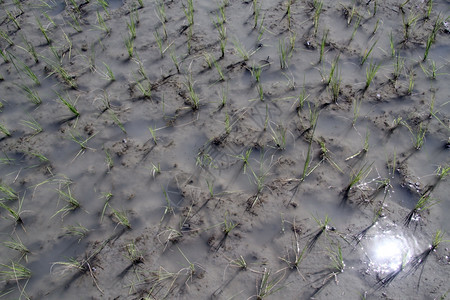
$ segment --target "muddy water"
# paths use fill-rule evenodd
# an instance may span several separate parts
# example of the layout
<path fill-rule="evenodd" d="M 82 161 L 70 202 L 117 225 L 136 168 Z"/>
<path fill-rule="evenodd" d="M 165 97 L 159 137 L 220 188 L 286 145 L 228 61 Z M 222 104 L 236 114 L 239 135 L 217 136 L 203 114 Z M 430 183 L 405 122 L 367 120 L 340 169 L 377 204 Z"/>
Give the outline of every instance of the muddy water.
<path fill-rule="evenodd" d="M 0 208 L 1 242 L 20 241 L 31 251 L 25 256 L 3 245 L 0 260 L 2 271 L 19 262 L 31 271 L 31 277 L 17 280 L 3 271 L 0 292 L 10 298 L 78 299 L 82 298 L 159 299 L 244 299 L 264 297 L 291 299 L 348 299 L 381 297 L 435 299 L 449 291 L 445 283 L 449 272 L 448 250 L 444 242 L 416 267 L 412 262 L 430 246 L 437 231 L 450 232 L 447 178 L 436 175 L 438 168 L 448 168 L 449 98 L 449 59 L 448 2 L 433 0 L 431 14 L 427 19 L 427 3 L 412 0 L 400 8 L 403 1 L 375 1 L 357 1 L 324 1 L 315 36 L 315 1 L 294 1 L 289 25 L 285 1 L 230 1 L 225 8 L 227 40 L 224 57 L 220 57 L 219 33 L 213 22 L 221 18 L 217 2 L 194 0 L 194 25 L 188 54 L 187 2 L 164 1 L 117 1 L 108 1 L 107 14 L 98 1 L 75 1 L 80 10 L 59 0 L 40 5 L 22 0 L 20 8 L 11 1 L 2 1 L 0 30 L 12 39 L 0 38 L 0 47 L 5 55 L 0 64 L 0 124 L 9 130 L 10 136 L 0 132 L 2 203 L 20 213 L 21 222 L 17 222 L 6 208 Z M 426 42 L 438 17 L 444 19 L 426 60 L 422 61 Z M 406 217 L 422 196 L 430 196 L 431 202 L 405 225 Z M 134 21 L 137 25 L 132 59 L 124 45 Z M 390 33 L 401 64 L 398 80 L 393 80 L 395 58 L 391 56 Z M 334 99 L 329 75 L 338 57 L 335 79 L 339 84 L 340 91 Z M 77 84 L 73 89 L 54 70 L 60 64 Z M 36 106 L 27 97 L 23 84 L 38 93 L 43 103 Z M 367 67 L 380 65 L 371 85 L 365 90 Z M 286 68 L 280 68 L 280 42 L 290 52 Z M 48 45 L 35 20 L 39 18 L 53 43 Z M 58 94 L 73 104 L 79 112 L 78 118 L 59 98 Z M 167 21 L 163 27 L 157 10 L 163 2 Z M 199 107 L 193 109 L 189 83 L 199 99 Z M 25 71 L 27 65 L 37 76 L 41 85 L 35 84 Z M 423 144 L 415 148 L 420 128 L 426 128 Z M 319 63 L 321 38 L 327 30 L 323 59 Z M 71 225 L 88 230 L 82 235 L 70 234 Z M 43 129 L 39 133 L 23 120 L 36 121 Z M 402 16 L 411 23 L 406 42 Z M 71 207 L 67 201 L 68 195 L 79 201 L 79 207 Z M 102 30 L 97 11 L 110 29 L 110 33 Z M 138 86 L 149 87 L 152 95 L 144 97 Z M 162 38 L 162 56 L 156 41 L 156 30 Z M 107 66 L 114 72 L 115 81 L 107 80 Z M 208 67 L 207 56 L 217 59 L 216 66 Z M 359 171 L 362 178 L 349 188 L 349 184 Z M 30 45 L 34 45 L 39 61 L 33 61 Z M 20 30 L 6 14 L 16 15 Z M 245 51 L 250 58 L 244 61 L 238 51 Z M 362 58 L 375 45 L 364 65 Z M 259 84 L 255 75 L 259 66 L 261 71 Z M 180 63 L 178 73 L 171 55 Z M 360 25 L 351 38 L 359 17 Z M 311 120 L 317 112 L 317 125 Z M 15 194 L 7 196 L 8 186 Z M 258 18 L 255 26 L 255 2 Z"/>

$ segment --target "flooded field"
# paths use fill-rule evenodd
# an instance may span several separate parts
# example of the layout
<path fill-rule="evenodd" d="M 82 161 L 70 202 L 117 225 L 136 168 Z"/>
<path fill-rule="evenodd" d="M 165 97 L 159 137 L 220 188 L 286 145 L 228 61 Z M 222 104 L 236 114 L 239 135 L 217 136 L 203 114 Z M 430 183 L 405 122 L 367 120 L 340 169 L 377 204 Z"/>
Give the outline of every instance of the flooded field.
<path fill-rule="evenodd" d="M 450 293 L 448 279 L 450 273 L 449 174 L 450 50 L 450 3 L 446 0 L 345 0 L 341 1 L 321 0 L 171 0 L 0 0 L 0 299 L 440 299 Z"/>

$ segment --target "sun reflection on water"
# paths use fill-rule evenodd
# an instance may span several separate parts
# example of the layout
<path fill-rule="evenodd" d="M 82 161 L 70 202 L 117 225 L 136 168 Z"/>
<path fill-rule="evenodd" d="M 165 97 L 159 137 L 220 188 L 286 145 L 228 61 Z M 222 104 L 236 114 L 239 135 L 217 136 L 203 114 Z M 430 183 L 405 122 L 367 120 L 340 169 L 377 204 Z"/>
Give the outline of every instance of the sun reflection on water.
<path fill-rule="evenodd" d="M 395 230 L 382 230 L 379 227 L 379 232 L 369 241 L 367 249 L 367 254 L 370 259 L 370 264 L 369 262 L 370 269 L 383 274 L 398 270 L 401 266 L 412 258 L 417 244 L 415 238 L 412 236 L 408 236 L 399 229 Z"/>

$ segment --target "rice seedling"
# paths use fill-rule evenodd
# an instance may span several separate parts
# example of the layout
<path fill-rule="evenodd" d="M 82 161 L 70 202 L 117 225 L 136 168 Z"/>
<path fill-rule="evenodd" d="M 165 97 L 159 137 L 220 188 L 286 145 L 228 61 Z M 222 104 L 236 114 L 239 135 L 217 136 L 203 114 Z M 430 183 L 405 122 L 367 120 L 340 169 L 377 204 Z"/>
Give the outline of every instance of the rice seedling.
<path fill-rule="evenodd" d="M 286 45 L 285 41 L 280 39 L 279 38 L 278 51 L 280 64 L 280 68 L 283 69 L 288 68 L 288 62 L 292 54 L 292 47 L 289 47 L 289 45 Z"/>
<path fill-rule="evenodd" d="M 322 37 L 320 46 L 319 51 L 319 62 L 317 63 L 321 63 L 323 59 L 324 49 L 325 51 L 325 46 L 327 42 L 327 39 L 329 30 L 324 30 Z"/>
<path fill-rule="evenodd" d="M 127 51 L 129 58 L 132 58 L 134 55 L 134 42 L 133 38 L 129 37 L 127 38 L 125 38 L 124 41 Z"/>
<path fill-rule="evenodd" d="M 233 40 L 234 48 L 243 61 L 247 61 L 256 51 L 257 50 L 250 51 L 250 52 L 245 49 L 241 43 L 237 40 Z"/>
<path fill-rule="evenodd" d="M 43 26 L 39 18 L 37 17 L 36 16 L 36 21 L 39 29 L 42 34 L 44 37 L 48 45 L 50 45 L 52 42 L 51 38 L 49 37 L 47 29 Z"/>
<path fill-rule="evenodd" d="M 170 213 L 173 214 L 174 214 L 174 209 L 171 202 L 170 198 L 169 198 L 166 190 L 163 186 L 162 188 L 163 194 L 165 199 L 166 205 L 164 208 L 165 208 L 163 215 L 160 221 L 160 223 L 162 223 L 166 215 Z"/>
<path fill-rule="evenodd" d="M 369 87 L 377 72 L 380 67 L 380 64 L 376 64 L 372 62 L 372 59 L 369 64 L 370 65 L 366 67 L 366 81 L 364 89 L 365 92 Z"/>
<path fill-rule="evenodd" d="M 157 174 L 160 174 L 161 172 L 161 167 L 159 162 L 157 165 L 156 165 L 152 163 L 152 167 L 150 168 L 151 170 L 152 177 L 155 178 Z"/>
<path fill-rule="evenodd" d="M 78 243 L 84 238 L 86 237 L 90 230 L 78 223 L 77 225 L 76 225 L 70 225 L 62 228 L 65 232 L 64 234 L 68 236 L 73 236 L 78 238 Z"/>
<path fill-rule="evenodd" d="M 256 85 L 256 88 L 258 92 L 259 98 L 262 101 L 264 101 L 264 94 L 263 87 L 261 83 L 260 83 Z M 265 127 L 266 129 L 266 126 Z"/>
<path fill-rule="evenodd" d="M 418 289 L 419 287 L 421 278 L 423 271 L 423 269 L 427 260 L 431 253 L 435 252 L 435 251 L 439 246 L 442 242 L 448 242 L 447 240 L 443 241 L 444 234 L 441 230 L 437 230 L 429 247 L 421 253 L 412 258 L 410 262 L 408 264 L 408 268 L 409 268 L 406 274 L 406 276 L 407 276 L 415 272 L 422 266 L 422 270 L 420 274 L 419 279 L 417 286 Z"/>
<path fill-rule="evenodd" d="M 377 39 L 372 45 L 371 47 L 365 50 L 361 59 L 360 65 L 363 65 L 370 55 L 376 45 L 378 41 Z"/>
<path fill-rule="evenodd" d="M 127 244 L 125 247 L 127 253 L 125 256 L 131 263 L 133 265 L 139 264 L 144 262 L 144 257 L 142 253 L 137 247 L 134 241 L 131 241 L 133 242 Z"/>
<path fill-rule="evenodd" d="M 431 198 L 430 194 L 425 194 L 421 196 L 421 197 L 418 201 L 415 206 L 408 214 L 404 219 L 404 225 L 405 227 L 409 227 L 412 221 L 418 222 L 422 217 L 423 219 L 422 212 L 427 210 L 439 202 L 432 198 Z"/>
<path fill-rule="evenodd" d="M 51 67 L 53 71 L 48 75 L 57 74 L 60 76 L 60 77 L 70 88 L 75 89 L 77 88 L 77 84 L 75 80 L 75 76 L 70 75 L 64 67 L 59 64 L 54 64 L 52 65 L 51 66 Z"/>
<path fill-rule="evenodd" d="M 400 57 L 397 53 L 393 67 L 394 65 L 393 78 L 395 82 L 398 79 L 402 72 L 404 67 L 405 59 Z"/>
<path fill-rule="evenodd" d="M 13 13 L 11 13 L 8 9 L 4 9 L 5 12 L 10 21 L 14 24 L 17 30 L 20 30 L 21 28 L 21 27 L 18 20 L 17 21 L 17 16 L 13 15 Z"/>
<path fill-rule="evenodd" d="M 19 198 L 18 193 L 10 186 L 4 183 L 0 182 L 0 193 L 2 193 L 6 198 L 6 200 L 18 200 Z M 2 198 L 1 198 L 2 200 L 4 199 Z"/>
<path fill-rule="evenodd" d="M 0 30 L 0 37 L 1 37 L 11 46 L 15 45 L 14 44 L 13 40 L 10 37 L 6 32 L 1 29 Z"/>
<path fill-rule="evenodd" d="M 427 130 L 427 126 L 424 126 L 423 123 L 420 123 L 416 132 L 415 132 L 407 122 L 401 119 L 400 124 L 404 126 L 408 129 L 409 133 L 410 132 L 413 143 L 413 145 L 416 150 L 420 150 L 420 149 L 423 145 L 425 141 L 425 137 Z"/>
<path fill-rule="evenodd" d="M 429 19 L 432 11 L 433 5 L 433 0 L 428 0 L 427 3 L 428 1 L 427 5 L 426 14 L 425 18 L 428 19 Z"/>
<path fill-rule="evenodd" d="M 331 81 L 335 78 L 336 74 L 334 73 L 338 73 L 338 67 L 340 56 L 340 54 L 338 54 L 332 62 L 328 78 L 327 83 L 327 85 L 330 85 Z"/>
<path fill-rule="evenodd" d="M 232 127 L 232 125 L 230 123 L 230 118 L 227 111 L 226 113 L 225 111 L 225 131 L 227 135 L 230 134 Z"/>
<path fill-rule="evenodd" d="M 115 124 L 126 134 L 127 133 L 125 128 L 123 124 L 118 117 L 116 113 L 114 113 L 111 109 L 110 114 L 110 116 Z"/>
<path fill-rule="evenodd" d="M 314 5 L 314 15 L 313 19 L 314 29 L 314 36 L 316 36 L 319 24 L 319 21 L 323 6 L 323 0 L 314 0 L 313 7 Z"/>
<path fill-rule="evenodd" d="M 43 131 L 43 130 L 42 126 L 33 118 L 31 116 L 29 120 L 21 120 L 20 124 L 29 128 L 32 130 L 33 130 L 33 135 L 35 135 Z"/>
<path fill-rule="evenodd" d="M 136 81 L 135 84 L 138 89 L 141 93 L 144 98 L 146 98 L 150 99 L 152 94 L 152 85 L 150 81 L 148 80 L 144 80 L 143 82 L 139 81 Z M 146 86 L 145 87 L 145 82 L 147 82 Z"/>
<path fill-rule="evenodd" d="M 188 26 L 191 27 L 194 25 L 194 11 L 193 0 L 187 0 L 187 8 L 183 2 L 183 8 L 186 18 L 188 22 Z"/>
<path fill-rule="evenodd" d="M 287 258 L 279 258 L 286 263 L 290 269 L 296 269 L 299 273 L 300 271 L 300 265 L 303 260 L 305 257 L 306 252 L 307 248 L 307 244 L 302 248 L 300 247 L 296 224 L 294 219 L 294 221 L 292 225 L 292 230 L 294 234 L 294 238 L 292 248 L 294 255 L 293 259 L 289 259 L 289 251 L 287 254 Z"/>
<path fill-rule="evenodd" d="M 258 27 L 258 22 L 261 15 L 261 8 L 262 4 L 257 2 L 259 1 L 257 0 L 253 0 L 253 1 L 252 5 L 253 9 L 254 29 Z"/>
<path fill-rule="evenodd" d="M 108 149 L 104 149 L 105 155 L 105 164 L 106 162 L 108 172 L 112 170 L 111 169 L 114 167 L 114 161 L 109 150 Z"/>
<path fill-rule="evenodd" d="M 80 4 L 79 6 L 76 2 L 76 0 L 69 0 L 72 5 L 73 9 L 79 14 L 81 13 Z"/>
<path fill-rule="evenodd" d="M 111 31 L 111 29 L 106 23 L 104 19 L 98 11 L 97 12 L 97 21 L 98 25 L 95 25 L 95 29 L 96 28 L 106 33 L 106 35 L 109 35 Z M 106 12 L 108 11 L 106 10 L 105 10 Z"/>
<path fill-rule="evenodd" d="M 80 115 L 80 114 L 75 105 L 76 105 L 77 99 L 74 101 L 73 102 L 68 93 L 65 99 L 60 93 L 55 92 L 57 95 L 60 101 L 72 112 L 75 117 L 79 117 Z"/>
<path fill-rule="evenodd" d="M 195 83 L 192 78 L 192 74 L 190 72 L 187 77 L 186 75 L 186 80 L 185 85 L 188 90 L 190 103 L 191 106 L 194 111 L 199 109 L 199 102 L 200 102 L 198 94 L 195 92 L 194 85 Z"/>
<path fill-rule="evenodd" d="M 372 32 L 372 35 L 375 35 L 378 29 L 380 21 L 380 19 L 377 19 L 376 23 Z"/>
<path fill-rule="evenodd" d="M 72 21 L 69 21 L 68 24 L 78 33 L 82 32 L 82 27 L 79 18 L 76 13 L 69 12 L 68 14 Z"/>
<path fill-rule="evenodd" d="M 23 257 L 27 263 L 28 260 L 27 257 L 31 252 L 23 243 L 19 237 L 16 241 L 13 237 L 11 241 L 9 241 L 3 242 L 4 246 L 18 252 L 20 255 L 19 262 Z"/>
<path fill-rule="evenodd" d="M 80 205 L 79 201 L 75 198 L 74 198 L 70 189 L 70 186 L 67 186 L 67 191 L 63 191 L 62 189 L 57 189 L 57 190 L 59 197 L 58 199 L 61 200 L 65 201 L 67 204 L 60 209 L 54 214 L 50 217 L 52 218 L 59 214 L 61 214 L 61 218 L 63 218 L 70 212 L 75 210 L 80 207 Z"/>
<path fill-rule="evenodd" d="M 40 97 L 37 91 L 25 85 L 20 85 L 19 87 L 25 92 L 27 97 L 32 103 L 36 105 L 40 105 L 42 103 L 42 99 Z"/>
<path fill-rule="evenodd" d="M 285 149 L 286 145 L 286 136 L 287 128 L 281 124 L 279 125 L 277 125 L 277 129 L 275 131 L 271 126 L 270 128 L 272 132 L 272 134 L 271 136 L 273 141 L 278 149 L 282 150 Z"/>
<path fill-rule="evenodd" d="M 242 270 L 247 270 L 248 266 L 247 262 L 246 261 L 242 255 L 235 259 L 229 259 L 229 263 L 230 265 L 238 268 Z"/>
<path fill-rule="evenodd" d="M 427 58 L 432 44 L 435 42 L 436 36 L 443 23 L 443 20 L 438 16 L 433 27 L 432 31 L 428 37 L 426 42 L 425 51 L 423 59 L 423 61 L 426 61 Z"/>
<path fill-rule="evenodd" d="M 124 226 L 127 229 L 131 229 L 131 224 L 128 218 L 126 211 L 120 211 L 115 209 L 110 205 L 108 203 L 109 208 L 111 209 L 112 213 L 111 215 L 113 219 L 117 224 L 118 225 Z"/>
<path fill-rule="evenodd" d="M 328 216 L 329 215 L 325 215 L 325 219 L 323 221 L 320 219 L 313 216 L 312 215 L 313 218 L 316 222 L 318 226 L 318 230 L 308 242 L 307 244 L 307 248 L 308 252 L 311 252 L 320 237 L 328 231 L 333 231 L 334 229 L 335 228 L 329 225 L 331 220 Z"/>
<path fill-rule="evenodd" d="M 180 74 L 180 62 L 179 64 L 177 56 L 174 50 L 171 50 L 170 53 L 170 57 L 174 64 L 176 68 L 178 74 Z"/>
<path fill-rule="evenodd" d="M 371 172 L 373 163 L 369 164 L 365 163 L 360 168 L 355 171 L 352 172 L 350 177 L 350 181 L 348 185 L 344 188 L 343 192 L 344 196 L 343 202 L 345 202 L 351 189 L 366 178 L 370 173 Z"/>
<path fill-rule="evenodd" d="M 275 293 L 284 288 L 284 286 L 279 286 L 279 285 L 284 278 L 284 274 L 278 275 L 277 276 L 278 272 L 272 275 L 272 273 L 270 269 L 264 268 L 263 274 L 261 279 L 257 287 L 256 299 L 261 300 Z"/>
<path fill-rule="evenodd" d="M 243 170 L 243 174 L 246 174 L 247 166 L 249 166 L 249 161 L 250 155 L 253 149 L 251 148 L 250 148 L 246 150 L 245 153 L 235 156 L 234 157 L 242 161 L 243 163 L 243 167 L 242 165 Z"/>
<path fill-rule="evenodd" d="M 357 30 L 360 26 L 360 23 L 362 18 L 363 17 L 359 16 L 358 17 L 356 20 L 355 24 L 354 24 L 352 33 L 351 37 L 349 41 L 350 44 L 352 40 L 353 40 L 355 35 L 356 35 Z"/>
<path fill-rule="evenodd" d="M 28 53 L 29 53 L 32 58 L 34 59 L 35 63 L 38 63 L 39 61 L 39 59 L 35 48 L 34 45 L 27 40 L 26 37 L 22 36 L 21 36 L 24 43 L 25 47 L 19 46 L 18 47 L 22 49 Z"/>
<path fill-rule="evenodd" d="M 328 250 L 331 261 L 331 264 L 327 270 L 325 270 L 325 274 L 318 280 L 322 281 L 321 285 L 316 289 L 310 297 L 315 298 L 334 278 L 337 283 L 337 276 L 345 270 L 345 264 L 343 258 L 342 251 L 340 245 L 338 244 L 335 251 L 331 246 Z"/>
<path fill-rule="evenodd" d="M 164 52 L 165 52 L 163 47 L 163 43 L 162 39 L 159 34 L 158 30 L 155 30 L 154 34 L 153 34 L 155 38 L 157 44 L 160 51 L 161 58 L 165 57 L 164 56 Z"/>
<path fill-rule="evenodd" d="M 107 0 L 97 0 L 97 2 L 102 8 L 109 17 L 109 12 L 108 10 L 109 4 Z"/>
<path fill-rule="evenodd" d="M 402 19 L 404 38 L 404 43 L 408 41 L 410 32 L 415 26 L 416 23 L 419 17 L 419 14 L 411 13 L 406 19 L 404 13 L 402 13 Z"/>
<path fill-rule="evenodd" d="M 333 74 L 330 78 L 331 79 L 329 84 L 330 86 L 331 93 L 331 97 L 334 102 L 337 102 L 341 89 L 341 74 L 340 74 L 338 65 L 336 65 L 336 68 Z"/>
<path fill-rule="evenodd" d="M 312 145 L 314 141 L 314 135 L 320 111 L 319 112 L 315 106 L 313 110 L 309 105 L 310 115 L 310 127 L 309 129 L 311 132 L 309 139 L 309 141 L 308 148 L 304 165 L 301 178 L 300 177 L 300 182 L 304 181 L 306 178 L 308 176 L 317 168 L 319 164 L 318 164 L 310 169 L 310 165 L 312 158 Z"/>
<path fill-rule="evenodd" d="M 10 61 L 10 60 L 7 54 L 9 53 L 5 50 L 5 51 L 1 49 L 0 50 L 0 55 L 3 59 L 4 63 L 9 63 Z"/>
<path fill-rule="evenodd" d="M 1 202 L 2 199 L 0 199 L 0 208 L 1 207 L 8 211 L 10 215 L 9 216 L 13 219 L 16 224 L 23 224 L 23 219 L 22 221 L 21 215 L 24 211 L 22 209 L 24 199 L 25 195 L 21 198 L 17 196 L 18 201 L 18 205 L 17 208 L 13 208 L 13 207 L 8 205 L 3 202 Z"/>
<path fill-rule="evenodd" d="M 412 68 L 409 72 L 408 79 L 408 87 L 407 94 L 411 95 L 414 87 L 415 74 L 413 69 Z"/>
<path fill-rule="evenodd" d="M 435 172 L 435 173 L 439 180 L 442 180 L 446 178 L 449 173 L 450 175 L 450 166 L 445 166 L 439 165 Z"/>
<path fill-rule="evenodd" d="M 11 135 L 11 133 L 4 124 L 0 123 L 0 132 L 2 132 L 5 136 L 10 137 Z"/>
<path fill-rule="evenodd" d="M 3 280 L 6 281 L 18 281 L 31 278 L 32 274 L 30 270 L 26 267 L 19 263 L 13 261 L 12 260 L 10 265 L 2 264 L 0 264 L 2 268 L 0 271 L 0 275 Z"/>
<path fill-rule="evenodd" d="M 213 63 L 217 71 L 220 78 L 220 81 L 225 81 L 225 77 L 221 68 L 218 62 L 214 58 Z"/>

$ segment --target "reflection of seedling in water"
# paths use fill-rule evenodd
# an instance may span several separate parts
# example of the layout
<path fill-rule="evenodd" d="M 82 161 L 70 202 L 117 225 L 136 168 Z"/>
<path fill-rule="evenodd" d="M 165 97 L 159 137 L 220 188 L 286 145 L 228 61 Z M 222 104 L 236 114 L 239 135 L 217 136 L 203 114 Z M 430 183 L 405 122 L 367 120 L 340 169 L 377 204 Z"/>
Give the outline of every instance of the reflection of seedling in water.
<path fill-rule="evenodd" d="M 356 241 L 356 245 L 358 245 L 367 234 L 368 231 L 375 225 L 376 225 L 379 219 L 382 215 L 382 211 L 383 207 L 382 206 L 377 210 L 376 210 L 371 222 L 371 224 L 354 236 L 354 240 Z"/>
<path fill-rule="evenodd" d="M 404 221 L 404 225 L 408 228 L 411 222 L 412 221 L 419 221 L 422 217 L 421 213 L 436 204 L 440 202 L 439 201 L 435 201 L 429 194 L 426 194 L 421 197 L 418 201 L 415 206 L 408 214 L 405 218 Z"/>

